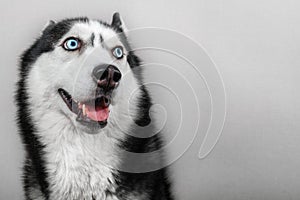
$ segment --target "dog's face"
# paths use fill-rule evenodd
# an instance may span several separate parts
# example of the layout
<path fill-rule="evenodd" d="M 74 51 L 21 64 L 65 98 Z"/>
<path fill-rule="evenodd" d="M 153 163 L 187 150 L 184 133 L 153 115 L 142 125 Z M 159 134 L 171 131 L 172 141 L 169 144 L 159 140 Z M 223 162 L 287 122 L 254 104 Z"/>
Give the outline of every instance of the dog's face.
<path fill-rule="evenodd" d="M 36 60 L 33 64 L 29 74 L 28 85 L 33 107 L 32 109 L 40 109 L 40 111 L 36 111 L 40 117 L 44 116 L 42 112 L 55 112 L 56 119 L 67 118 L 77 128 L 94 133 L 103 128 L 117 126 L 122 126 L 116 122 L 132 122 L 131 117 L 135 116 L 135 111 L 128 108 L 137 103 L 139 93 L 139 84 L 132 68 L 128 62 L 129 49 L 124 32 L 123 23 L 118 14 L 114 16 L 111 26 L 95 20 L 72 20 L 49 24 L 43 32 L 39 42 L 45 45 L 45 50 Z M 68 29 L 62 26 L 67 24 Z M 46 108 L 50 110 L 42 110 Z"/>

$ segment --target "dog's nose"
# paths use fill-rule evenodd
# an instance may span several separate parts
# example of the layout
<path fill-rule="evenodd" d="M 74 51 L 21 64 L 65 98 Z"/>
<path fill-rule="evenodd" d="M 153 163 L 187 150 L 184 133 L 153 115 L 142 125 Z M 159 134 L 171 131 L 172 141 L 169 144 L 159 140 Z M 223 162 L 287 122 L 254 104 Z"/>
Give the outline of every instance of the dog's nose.
<path fill-rule="evenodd" d="M 93 77 L 97 83 L 99 87 L 106 89 L 114 89 L 118 84 L 120 80 L 122 75 L 118 68 L 112 65 L 109 65 L 105 64 L 103 65 L 99 65 L 94 68 L 92 74 Z"/>

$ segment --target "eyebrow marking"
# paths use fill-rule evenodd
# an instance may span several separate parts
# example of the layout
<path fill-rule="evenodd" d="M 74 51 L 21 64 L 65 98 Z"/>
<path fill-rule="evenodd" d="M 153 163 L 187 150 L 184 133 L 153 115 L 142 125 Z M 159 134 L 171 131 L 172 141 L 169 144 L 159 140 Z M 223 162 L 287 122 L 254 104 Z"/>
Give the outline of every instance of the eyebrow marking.
<path fill-rule="evenodd" d="M 100 37 L 100 43 L 103 43 L 104 40 L 101 34 L 99 35 Z"/>
<path fill-rule="evenodd" d="M 90 38 L 91 45 L 94 46 L 94 44 L 95 34 L 93 32 Z"/>

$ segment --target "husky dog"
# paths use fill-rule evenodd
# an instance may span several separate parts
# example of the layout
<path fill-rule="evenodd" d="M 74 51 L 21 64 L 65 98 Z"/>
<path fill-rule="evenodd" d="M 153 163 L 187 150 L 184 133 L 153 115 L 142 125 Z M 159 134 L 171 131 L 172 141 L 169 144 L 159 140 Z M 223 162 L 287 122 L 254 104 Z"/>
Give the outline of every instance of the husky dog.
<path fill-rule="evenodd" d="M 18 109 L 17 114 L 20 134 L 27 153 L 24 165 L 23 185 L 26 199 L 51 200 L 172 200 L 166 168 L 156 169 L 148 172 L 134 173 L 129 171 L 119 170 L 130 164 L 138 165 L 143 163 L 134 163 L 134 159 L 127 159 L 121 151 L 139 154 L 153 152 L 161 149 L 162 143 L 159 134 L 150 135 L 146 138 L 142 127 L 148 126 L 151 121 L 149 114 L 151 99 L 143 83 L 141 67 L 139 58 L 133 53 L 128 42 L 124 24 L 119 14 L 114 13 L 111 25 L 101 21 L 84 18 L 65 19 L 59 22 L 52 21 L 45 27 L 40 36 L 29 49 L 23 53 L 19 70 L 19 80 L 17 84 L 16 100 Z M 154 162 L 164 162 L 162 157 Z"/>

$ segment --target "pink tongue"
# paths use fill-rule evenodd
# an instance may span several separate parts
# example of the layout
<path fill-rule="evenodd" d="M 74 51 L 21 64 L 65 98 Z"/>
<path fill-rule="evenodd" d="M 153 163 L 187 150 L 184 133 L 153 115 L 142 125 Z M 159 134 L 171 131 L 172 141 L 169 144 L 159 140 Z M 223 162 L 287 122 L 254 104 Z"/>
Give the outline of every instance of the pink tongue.
<path fill-rule="evenodd" d="M 107 119 L 109 115 L 109 109 L 108 107 L 104 108 L 100 108 L 92 109 L 90 107 L 86 107 L 86 111 L 87 117 L 95 121 L 103 121 L 107 120 Z"/>

